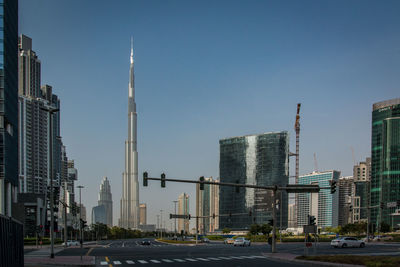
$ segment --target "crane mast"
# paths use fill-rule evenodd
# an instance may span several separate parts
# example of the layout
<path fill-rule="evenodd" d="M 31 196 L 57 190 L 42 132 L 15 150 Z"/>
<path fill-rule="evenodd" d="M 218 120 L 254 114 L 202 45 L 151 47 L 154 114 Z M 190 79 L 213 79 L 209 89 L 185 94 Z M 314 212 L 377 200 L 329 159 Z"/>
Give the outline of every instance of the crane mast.
<path fill-rule="evenodd" d="M 297 110 L 296 119 L 294 127 L 296 134 L 296 151 L 295 155 L 296 159 L 295 172 L 295 184 L 298 184 L 299 174 L 299 145 L 300 125 L 300 111 L 301 103 L 298 103 L 297 106 Z M 295 198 L 295 225 L 297 228 L 298 209 L 298 196 L 296 193 Z"/>

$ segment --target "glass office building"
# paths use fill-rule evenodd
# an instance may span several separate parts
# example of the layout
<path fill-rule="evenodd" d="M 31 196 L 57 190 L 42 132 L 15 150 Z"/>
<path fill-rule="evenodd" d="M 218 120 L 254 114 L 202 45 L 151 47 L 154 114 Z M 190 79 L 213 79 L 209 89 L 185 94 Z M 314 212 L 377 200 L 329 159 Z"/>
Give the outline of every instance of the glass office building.
<path fill-rule="evenodd" d="M 264 186 L 271 185 L 276 185 L 280 186 L 287 185 L 289 181 L 289 134 L 284 130 L 283 132 L 276 132 L 229 138 L 220 140 L 220 182 L 260 185 Z M 271 191 L 248 188 L 238 188 L 221 186 L 219 208 L 220 216 L 219 229 L 229 228 L 236 230 L 242 230 L 249 229 L 250 225 L 254 223 L 261 224 L 268 223 L 268 220 L 272 218 L 272 208 L 273 200 Z M 287 229 L 288 217 L 288 196 L 285 191 L 278 198 L 282 205 L 277 211 L 277 225 Z"/>
<path fill-rule="evenodd" d="M 11 216 L 11 203 L 17 200 L 12 196 L 16 196 L 18 181 L 18 1 L 14 0 L 0 0 L 0 214 Z"/>
<path fill-rule="evenodd" d="M 298 214 L 297 223 L 299 227 L 301 227 L 308 224 L 308 215 L 312 215 L 315 216 L 318 227 L 334 227 L 338 226 L 339 220 L 339 183 L 340 171 L 314 172 L 310 174 L 299 176 L 299 183 L 304 185 L 315 184 L 321 187 L 329 187 L 330 185 L 329 181 L 333 180 L 337 181 L 337 189 L 335 193 L 331 194 L 329 189 L 322 189 L 317 193 L 299 193 L 298 196 Z"/>
<path fill-rule="evenodd" d="M 400 216 L 393 217 L 391 214 L 397 210 L 395 202 L 400 199 L 400 98 L 389 100 L 373 104 L 372 119 L 372 134 L 371 157 L 371 207 L 371 222 L 379 226 L 382 221 L 395 226 L 400 223 Z"/>

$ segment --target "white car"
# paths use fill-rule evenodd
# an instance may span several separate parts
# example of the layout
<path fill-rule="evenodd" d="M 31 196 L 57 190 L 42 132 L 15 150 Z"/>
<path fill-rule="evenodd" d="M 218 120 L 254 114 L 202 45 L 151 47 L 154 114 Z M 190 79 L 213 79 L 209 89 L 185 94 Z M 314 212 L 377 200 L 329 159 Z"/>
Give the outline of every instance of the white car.
<path fill-rule="evenodd" d="M 365 243 L 364 242 L 353 237 L 340 237 L 331 241 L 331 246 L 334 247 L 346 248 L 347 247 L 358 247 L 362 248 L 365 247 Z"/>
<path fill-rule="evenodd" d="M 243 237 L 240 237 L 236 238 L 233 244 L 235 245 L 233 246 L 250 246 L 251 244 L 250 240 L 248 240 Z"/>
<path fill-rule="evenodd" d="M 373 241 L 384 241 L 393 240 L 393 237 L 392 236 L 382 235 L 380 236 L 379 234 L 377 237 L 376 235 L 373 239 Z"/>
<path fill-rule="evenodd" d="M 80 245 L 79 241 L 72 240 L 68 240 L 67 243 L 67 247 L 72 246 L 78 246 Z M 63 242 L 62 245 L 65 245 L 65 242 Z"/>

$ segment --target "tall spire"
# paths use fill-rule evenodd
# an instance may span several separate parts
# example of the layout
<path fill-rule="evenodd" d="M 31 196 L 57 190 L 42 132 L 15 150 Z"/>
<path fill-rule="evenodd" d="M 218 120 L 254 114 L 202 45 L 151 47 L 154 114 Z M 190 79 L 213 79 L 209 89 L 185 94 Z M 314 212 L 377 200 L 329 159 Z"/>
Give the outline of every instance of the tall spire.
<path fill-rule="evenodd" d="M 133 64 L 134 63 L 133 56 L 133 36 L 131 36 L 131 48 L 130 63 Z"/>

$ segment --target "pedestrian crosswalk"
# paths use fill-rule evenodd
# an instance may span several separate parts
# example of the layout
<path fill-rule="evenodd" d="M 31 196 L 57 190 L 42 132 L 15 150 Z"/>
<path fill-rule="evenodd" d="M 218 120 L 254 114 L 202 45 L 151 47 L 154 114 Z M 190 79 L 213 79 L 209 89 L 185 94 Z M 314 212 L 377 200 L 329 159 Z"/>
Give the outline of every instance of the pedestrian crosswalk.
<path fill-rule="evenodd" d="M 126 261 L 118 260 L 114 260 L 100 261 L 100 265 L 110 265 L 108 264 L 116 265 L 127 264 L 131 265 L 136 264 L 149 264 L 156 263 L 154 264 L 167 263 L 178 263 L 201 262 L 215 261 L 226 260 L 233 260 L 256 259 L 261 259 L 265 258 L 264 256 L 256 255 L 244 255 L 240 256 L 232 256 L 210 257 L 188 258 L 181 258 L 183 259 L 178 258 L 174 259 L 149 259 L 143 260 L 145 259 L 135 260 L 124 260 Z"/>

